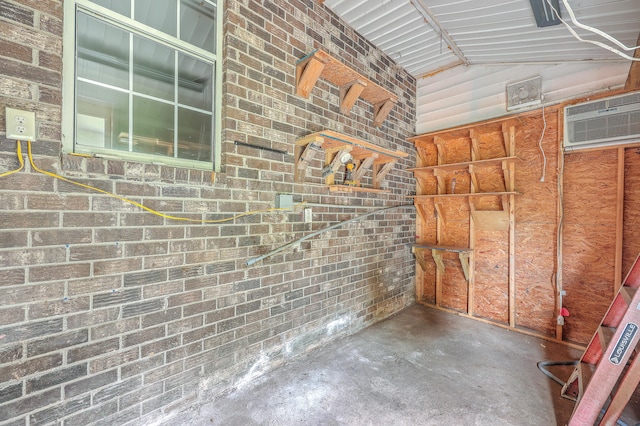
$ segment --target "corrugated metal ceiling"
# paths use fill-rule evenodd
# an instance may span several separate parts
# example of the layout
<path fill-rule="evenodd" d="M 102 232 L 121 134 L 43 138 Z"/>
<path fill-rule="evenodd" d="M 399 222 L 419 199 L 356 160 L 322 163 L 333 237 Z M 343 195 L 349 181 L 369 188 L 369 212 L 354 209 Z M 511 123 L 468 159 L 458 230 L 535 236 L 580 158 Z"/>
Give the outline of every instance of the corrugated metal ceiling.
<path fill-rule="evenodd" d="M 416 78 L 464 63 L 471 65 L 546 63 L 563 63 L 589 61 L 622 61 L 620 57 L 600 47 L 575 39 L 563 24 L 538 29 L 528 0 L 324 0 L 326 5 L 372 43 L 387 53 Z M 635 45 L 640 29 L 640 0 L 568 0 L 578 20 L 606 32 L 629 46 Z M 584 38 L 600 41 L 605 40 L 577 27 L 577 32 Z M 569 22 L 569 16 L 561 1 L 561 12 L 564 19 Z M 461 54 L 456 55 L 456 47 Z"/>

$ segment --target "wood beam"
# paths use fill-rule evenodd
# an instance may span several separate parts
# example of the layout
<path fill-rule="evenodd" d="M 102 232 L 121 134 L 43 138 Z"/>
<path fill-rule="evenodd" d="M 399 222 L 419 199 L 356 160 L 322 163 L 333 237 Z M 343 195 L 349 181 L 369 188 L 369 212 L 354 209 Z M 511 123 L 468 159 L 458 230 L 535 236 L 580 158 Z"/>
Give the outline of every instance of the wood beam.
<path fill-rule="evenodd" d="M 624 89 L 627 91 L 640 90 L 640 61 L 632 61 L 627 78 Z M 640 58 L 640 49 L 636 49 L 634 54 L 634 58 Z M 639 36 L 636 45 L 640 45 L 640 34 Z"/>

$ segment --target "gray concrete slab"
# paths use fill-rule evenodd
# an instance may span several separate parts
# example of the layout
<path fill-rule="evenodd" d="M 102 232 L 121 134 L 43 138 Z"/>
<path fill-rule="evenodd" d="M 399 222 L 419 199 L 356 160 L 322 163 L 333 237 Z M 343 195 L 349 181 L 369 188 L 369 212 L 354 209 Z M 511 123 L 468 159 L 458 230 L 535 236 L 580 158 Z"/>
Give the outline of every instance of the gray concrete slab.
<path fill-rule="evenodd" d="M 564 425 L 573 409 L 573 402 L 560 397 L 561 387 L 537 370 L 537 361 L 579 359 L 581 352 L 565 346 L 419 305 L 414 305 L 395 316 L 347 338 L 332 343 L 267 374 L 209 403 L 195 407 L 181 418 L 188 425 L 511 425 Z M 563 381 L 571 373 L 572 367 L 561 367 L 554 371 Z"/>

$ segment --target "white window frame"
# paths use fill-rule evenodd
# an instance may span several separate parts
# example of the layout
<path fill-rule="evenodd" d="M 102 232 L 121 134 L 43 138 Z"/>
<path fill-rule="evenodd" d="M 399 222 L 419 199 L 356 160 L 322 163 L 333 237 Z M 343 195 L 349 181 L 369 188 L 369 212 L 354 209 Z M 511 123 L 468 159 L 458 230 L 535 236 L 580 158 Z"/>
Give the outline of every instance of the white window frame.
<path fill-rule="evenodd" d="M 86 154 L 102 158 L 110 158 L 143 163 L 161 164 L 179 167 L 207 170 L 220 171 L 220 151 L 222 136 L 221 124 L 222 98 L 222 76 L 223 0 L 216 0 L 216 49 L 214 54 L 182 41 L 177 38 L 123 16 L 87 0 L 64 0 L 63 57 L 62 106 L 62 151 L 67 154 Z M 103 149 L 76 144 L 76 98 L 75 94 L 76 78 L 76 18 L 78 10 L 121 27 L 127 30 L 160 42 L 164 41 L 180 47 L 184 51 L 197 57 L 215 61 L 214 69 L 215 77 L 214 85 L 212 142 L 213 162 L 191 160 L 109 149 Z"/>

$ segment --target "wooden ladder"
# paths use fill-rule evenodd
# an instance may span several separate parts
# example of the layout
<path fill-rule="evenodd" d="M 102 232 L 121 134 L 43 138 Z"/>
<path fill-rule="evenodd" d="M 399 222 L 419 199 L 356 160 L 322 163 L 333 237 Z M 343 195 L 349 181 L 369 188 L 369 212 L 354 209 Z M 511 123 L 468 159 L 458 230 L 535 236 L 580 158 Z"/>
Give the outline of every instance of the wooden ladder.
<path fill-rule="evenodd" d="M 595 425 L 614 425 L 640 382 L 640 356 L 632 356 L 640 339 L 640 290 L 640 254 L 635 261 L 597 330 L 569 379 L 562 389 L 562 396 L 577 401 L 568 426 Z"/>

